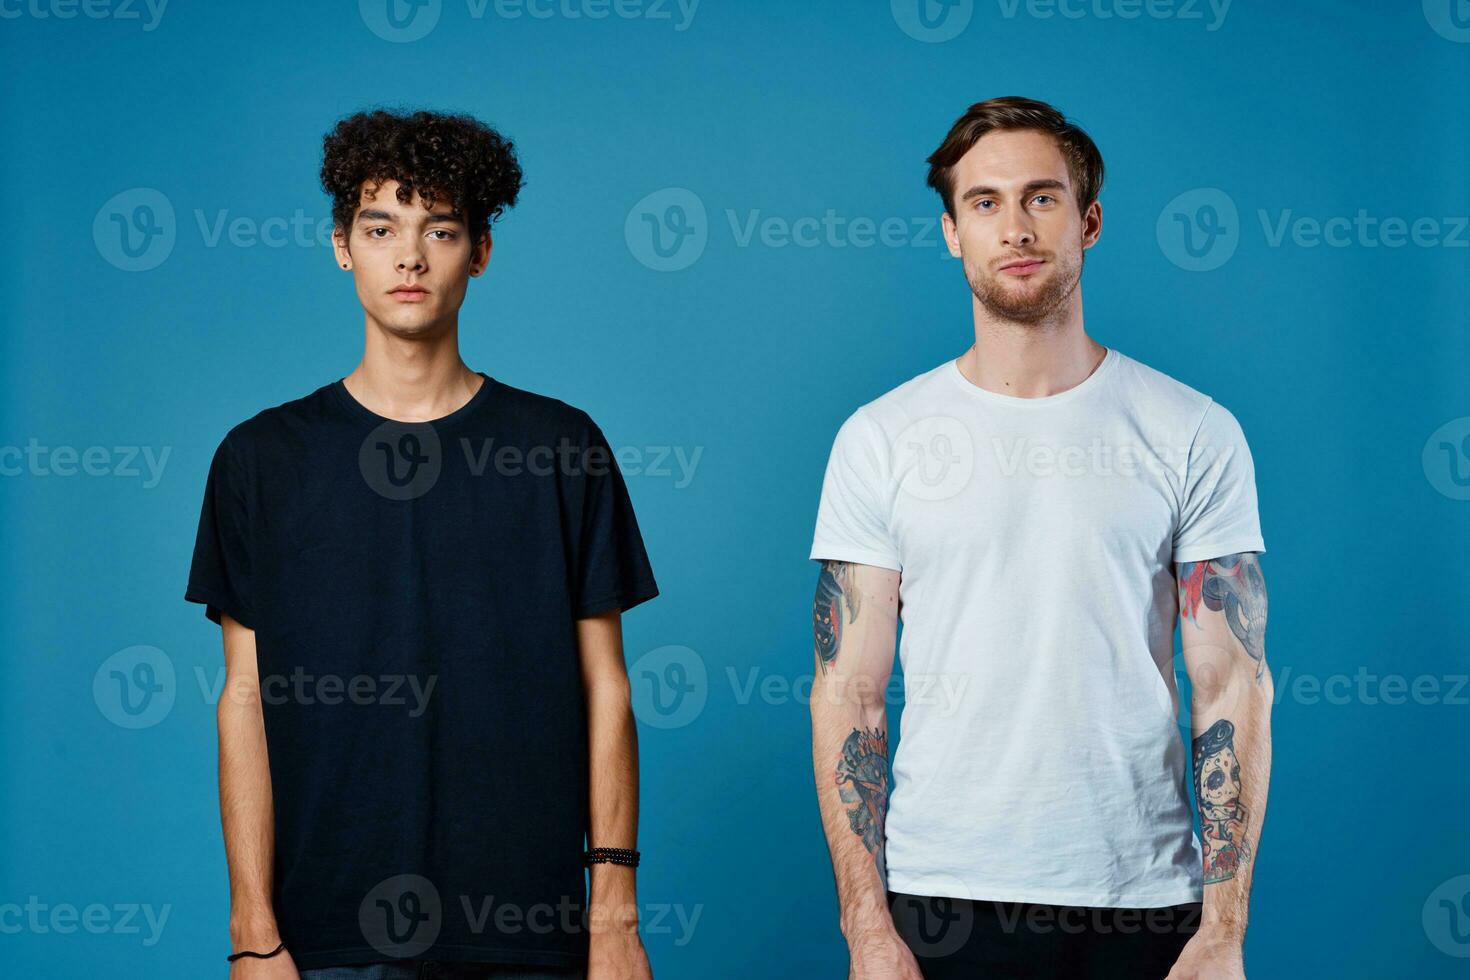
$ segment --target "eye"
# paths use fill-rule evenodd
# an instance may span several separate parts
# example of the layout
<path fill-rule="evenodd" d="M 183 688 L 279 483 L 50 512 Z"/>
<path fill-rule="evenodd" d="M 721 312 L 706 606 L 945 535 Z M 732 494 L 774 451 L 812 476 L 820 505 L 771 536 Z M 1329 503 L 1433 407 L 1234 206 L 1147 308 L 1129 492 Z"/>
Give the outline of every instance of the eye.
<path fill-rule="evenodd" d="M 1044 205 L 1049 204 L 1054 202 L 1054 198 L 1048 194 L 1041 194 L 1033 198 L 1033 203 L 1039 203 Z"/>
<path fill-rule="evenodd" d="M 993 209 L 995 202 L 989 199 L 983 199 L 977 202 L 976 209 L 979 210 Z"/>
<path fill-rule="evenodd" d="M 368 237 L 380 237 L 382 236 L 377 236 L 373 233 L 380 231 L 387 232 L 387 228 L 379 226 L 367 230 Z"/>
<path fill-rule="evenodd" d="M 433 229 L 430 234 L 440 234 L 448 236 L 437 240 L 441 241 L 448 241 L 452 240 L 456 237 L 454 233 L 444 229 Z"/>

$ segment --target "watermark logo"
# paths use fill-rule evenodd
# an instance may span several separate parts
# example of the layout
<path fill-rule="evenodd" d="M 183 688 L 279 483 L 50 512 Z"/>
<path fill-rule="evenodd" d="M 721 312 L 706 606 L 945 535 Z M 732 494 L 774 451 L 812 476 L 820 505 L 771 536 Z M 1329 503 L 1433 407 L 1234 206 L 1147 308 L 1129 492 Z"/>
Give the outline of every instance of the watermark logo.
<path fill-rule="evenodd" d="M 992 438 L 991 443 L 995 473 L 1008 479 L 1024 475 L 1035 478 L 1114 478 L 1131 479 L 1146 474 L 1158 476 L 1180 472 L 1189 463 L 1191 451 L 1195 451 L 1193 465 L 1203 470 L 1212 467 L 1217 459 L 1228 460 L 1234 453 L 1234 447 L 1193 449 L 1189 444 L 1176 447 L 1127 442 L 1111 442 L 1095 436 L 1085 445 L 1079 443 L 1059 444 L 1025 437 L 1010 439 Z"/>
<path fill-rule="evenodd" d="M 1430 893 L 1422 908 L 1422 924 L 1426 935 L 1432 944 L 1445 955 L 1457 958 L 1470 958 L 1470 874 L 1456 876 L 1442 883 Z"/>
<path fill-rule="evenodd" d="M 418 956 L 433 945 L 443 925 L 443 913 L 439 892 L 431 880 L 417 874 L 402 874 L 385 879 L 368 892 L 359 907 L 359 923 L 363 934 L 369 945 L 385 955 L 397 958 L 410 958 Z"/>
<path fill-rule="evenodd" d="M 1373 214 L 1363 207 L 1352 214 L 1318 216 L 1297 213 L 1294 208 L 1254 209 L 1263 245 L 1268 248 L 1394 249 L 1408 247 L 1431 249 L 1470 249 L 1470 215 L 1424 215 L 1408 217 Z M 1218 188 L 1201 188 L 1178 195 L 1161 211 L 1156 235 L 1162 252 L 1173 264 L 1190 271 L 1209 271 L 1220 267 L 1232 258 L 1244 230 L 1234 201 Z"/>
<path fill-rule="evenodd" d="M 700 716 L 708 700 L 709 684 L 706 664 L 697 652 L 685 646 L 668 645 L 646 652 L 629 669 L 634 713 L 638 720 L 654 728 L 673 729 L 684 727 Z"/>
<path fill-rule="evenodd" d="M 432 424 L 403 422 L 388 420 L 374 428 L 364 440 L 359 451 L 359 469 L 371 489 L 387 499 L 401 501 L 421 497 L 435 485 L 442 469 L 442 455 L 439 437 Z"/>
<path fill-rule="evenodd" d="M 691 484 L 704 450 L 703 446 L 662 445 L 606 447 L 595 445 L 584 448 L 566 436 L 559 439 L 556 445 L 540 444 L 524 447 L 511 443 L 496 445 L 494 437 L 473 440 L 463 436 L 459 440 L 468 473 L 479 478 L 489 473 L 512 477 L 528 475 L 535 477 L 550 476 L 557 473 L 568 477 L 605 476 L 616 468 L 625 477 L 673 478 L 675 489 L 684 489 Z"/>
<path fill-rule="evenodd" d="M 672 187 L 655 191 L 638 201 L 629 212 L 625 221 L 625 240 L 631 253 L 641 264 L 655 271 L 670 272 L 687 268 L 700 258 L 708 242 L 709 226 L 704 204 L 697 194 L 686 188 Z"/>
<path fill-rule="evenodd" d="M 1459 708 L 1470 706 L 1470 674 L 1375 674 L 1361 664 L 1353 674 L 1339 673 L 1322 676 L 1310 673 L 1295 674 L 1289 665 L 1274 677 L 1274 704 L 1280 704 L 1284 696 L 1296 704 L 1311 706 L 1322 704 L 1333 706 L 1357 705 L 1394 707 L 1411 704 L 1419 706 L 1441 706 Z"/>
<path fill-rule="evenodd" d="M 894 894 L 890 907 L 891 913 L 909 947 L 920 960 L 950 956 L 965 945 L 974 929 L 974 909 L 972 892 L 958 878 L 943 872 L 928 872 L 906 885 L 907 892 Z"/>
<path fill-rule="evenodd" d="M 175 670 L 171 659 L 160 649 L 144 644 L 120 650 L 104 660 L 93 676 L 93 699 L 105 719 L 122 728 L 141 729 L 155 726 L 171 711 L 177 692 Z"/>
<path fill-rule="evenodd" d="M 1470 500 L 1470 417 L 1462 417 L 1450 421 L 1436 429 L 1424 445 L 1421 456 L 1422 467 L 1431 486 L 1442 495 L 1454 500 Z"/>
<path fill-rule="evenodd" d="M 1451 41 L 1459 43 L 1470 43 L 1470 0 L 1423 0 L 1423 10 L 1425 18 L 1433 30 L 1441 36 Z"/>
<path fill-rule="evenodd" d="M 177 234 L 176 218 L 172 204 L 162 192 L 152 188 L 139 187 L 123 191 L 115 195 L 101 206 L 94 218 L 93 231 L 94 244 L 101 256 L 114 267 L 127 272 L 148 271 L 162 264 L 173 251 Z"/>
<path fill-rule="evenodd" d="M 386 41 L 394 43 L 406 43 L 420 40 L 436 27 L 442 11 L 441 0 L 359 0 L 359 13 L 364 23 L 373 34 Z"/>
<path fill-rule="evenodd" d="M 940 501 L 953 497 L 968 485 L 974 472 L 975 456 L 973 441 L 969 428 L 960 420 L 945 416 L 935 416 L 917 420 L 904 429 L 893 443 L 892 452 L 894 471 L 897 475 L 900 489 L 911 496 L 924 501 Z"/>
<path fill-rule="evenodd" d="M 72 0 L 29 0 L 24 3 L 15 2 L 0 6 L 0 19 L 16 19 L 26 16 L 39 20 L 71 20 L 80 15 L 90 20 L 139 21 L 144 33 L 154 31 L 160 24 L 169 0 L 142 0 L 136 3 L 131 0 L 93 0 L 79 4 Z"/>
<path fill-rule="evenodd" d="M 142 936 L 141 945 L 148 949 L 157 945 L 172 911 L 172 903 L 155 906 L 149 903 L 117 903 L 110 905 L 94 902 L 81 907 L 69 902 L 47 903 L 36 895 L 30 895 L 24 905 L 13 902 L 0 903 L 0 936 L 27 933 L 34 935 L 73 935 L 80 931 L 95 935 Z"/>
<path fill-rule="evenodd" d="M 1264 209 L 1258 209 L 1257 214 L 1267 247 L 1279 248 L 1288 243 L 1299 248 L 1399 248 L 1409 245 L 1419 248 L 1470 248 L 1470 215 L 1420 216 L 1411 220 L 1397 216 L 1378 217 L 1361 208 L 1352 216 L 1338 215 L 1321 218 L 1297 214 L 1288 207 L 1273 214 Z"/>
<path fill-rule="evenodd" d="M 466 0 L 470 18 L 478 20 L 485 16 L 488 6 L 499 19 L 514 20 L 524 17 L 543 21 L 558 18 L 566 20 L 605 20 L 610 17 L 627 21 L 669 22 L 676 33 L 689 30 L 701 0 Z"/>
<path fill-rule="evenodd" d="M 500 20 L 533 20 L 600 21 L 612 18 L 623 21 L 639 20 L 654 23 L 670 23 L 675 32 L 683 32 L 691 28 L 700 0 L 465 0 L 465 14 L 472 21 L 482 21 L 488 16 Z M 368 29 L 380 38 L 396 44 L 421 40 L 437 26 L 442 12 L 441 0 L 359 0 L 359 15 Z"/>
<path fill-rule="evenodd" d="M 23 447 L 18 445 L 0 445 L 0 477 L 71 477 L 79 475 L 90 477 L 140 478 L 143 489 L 153 489 L 160 484 L 173 447 L 167 445 L 159 447 L 134 445 L 77 447 L 69 445 L 54 446 L 43 444 L 32 436 Z"/>
<path fill-rule="evenodd" d="M 1033 19 L 1046 20 L 1058 17 L 1073 21 L 1088 18 L 1102 21 L 1115 20 L 1129 21 L 1144 18 L 1152 20 L 1174 20 L 1182 22 L 1202 22 L 1207 33 L 1222 28 L 1233 0 L 996 0 L 1003 18 L 1013 20 L 1022 13 Z"/>
<path fill-rule="evenodd" d="M 829 207 L 822 215 L 803 215 L 793 219 L 775 215 L 764 215 L 760 209 L 753 209 L 742 215 L 733 208 L 724 211 L 735 247 L 748 248 L 755 244 L 768 248 L 851 248 L 864 249 L 879 246 L 886 248 L 938 248 L 942 240 L 940 220 L 935 216 L 908 218 L 890 216 L 880 219 L 863 215 L 848 217 Z M 939 254 L 948 256 L 947 249 Z"/>
<path fill-rule="evenodd" d="M 1224 265 L 1234 254 L 1240 239 L 1239 215 L 1235 204 L 1228 194 L 1217 188 L 1199 188 L 1182 193 L 1172 199 L 1160 213 L 1156 227 L 1156 236 L 1162 252 L 1173 264 L 1187 271 L 1209 271 Z"/>
<path fill-rule="evenodd" d="M 893 18 L 903 32 L 913 39 L 925 43 L 941 43 L 955 38 L 968 27 L 974 12 L 974 0 L 891 0 L 890 6 Z"/>
<path fill-rule="evenodd" d="M 811 249 L 927 248 L 948 259 L 937 215 L 911 217 L 840 214 L 835 208 L 792 217 L 766 213 L 761 209 L 722 209 L 724 221 L 718 229 L 710 221 L 703 200 L 684 188 L 668 188 L 646 196 L 631 209 L 625 221 L 625 239 L 630 251 L 641 264 L 657 271 L 678 271 L 689 267 L 701 257 L 712 234 L 726 227 L 733 248 Z"/>

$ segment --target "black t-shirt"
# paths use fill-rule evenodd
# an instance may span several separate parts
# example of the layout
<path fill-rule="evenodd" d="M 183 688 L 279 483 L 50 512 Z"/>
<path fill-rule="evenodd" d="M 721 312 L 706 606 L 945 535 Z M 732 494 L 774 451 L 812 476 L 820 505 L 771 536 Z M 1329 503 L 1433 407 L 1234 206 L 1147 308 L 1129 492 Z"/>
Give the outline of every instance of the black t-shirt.
<path fill-rule="evenodd" d="M 575 967 L 586 963 L 584 848 L 588 809 L 586 725 L 574 620 L 615 608 L 628 609 L 658 594 L 622 476 L 600 428 L 580 409 L 487 377 L 464 407 L 431 423 L 401 423 L 371 413 L 337 381 L 230 429 L 211 462 L 186 596 L 218 623 L 222 611 L 255 631 L 275 816 L 274 906 L 282 936 L 299 968 L 410 958 Z"/>

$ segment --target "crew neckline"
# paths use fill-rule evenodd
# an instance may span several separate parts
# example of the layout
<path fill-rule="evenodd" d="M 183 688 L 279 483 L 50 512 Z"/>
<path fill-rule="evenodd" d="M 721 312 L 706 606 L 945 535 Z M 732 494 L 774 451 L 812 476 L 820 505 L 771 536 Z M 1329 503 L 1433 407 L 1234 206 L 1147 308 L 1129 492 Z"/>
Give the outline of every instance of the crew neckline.
<path fill-rule="evenodd" d="M 412 422 L 394 419 L 377 414 L 358 401 L 345 386 L 345 378 L 339 378 L 330 385 L 332 390 L 347 409 L 359 417 L 379 424 L 388 423 L 407 426 L 416 425 L 442 425 L 455 422 L 471 414 L 486 401 L 493 385 L 497 384 L 496 380 L 481 370 L 474 372 L 484 379 L 477 390 L 466 403 L 448 414 L 434 419 Z"/>
<path fill-rule="evenodd" d="M 1116 348 L 1105 348 L 1104 358 L 1092 372 L 1080 382 L 1067 390 L 1046 396 L 1025 397 L 1002 394 L 981 387 L 968 380 L 960 368 L 957 358 L 950 359 L 946 369 L 949 374 L 958 385 L 973 396 L 994 404 L 1030 409 L 1056 405 L 1074 399 L 1087 390 L 1098 386 L 1100 380 L 1121 357 Z"/>

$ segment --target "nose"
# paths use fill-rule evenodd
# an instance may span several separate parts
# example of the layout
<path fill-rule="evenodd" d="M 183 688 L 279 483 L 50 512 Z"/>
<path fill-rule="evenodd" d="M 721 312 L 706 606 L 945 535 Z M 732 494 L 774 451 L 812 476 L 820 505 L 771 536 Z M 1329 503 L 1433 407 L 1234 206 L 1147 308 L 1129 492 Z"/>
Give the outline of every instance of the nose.
<path fill-rule="evenodd" d="M 415 251 L 404 253 L 399 259 L 396 266 L 399 272 L 410 270 L 421 272 L 425 269 L 425 265 L 422 255 Z"/>
<path fill-rule="evenodd" d="M 1026 221 L 1018 217 L 1013 217 L 1003 230 L 1003 244 L 1012 248 L 1024 248 L 1034 243 L 1035 239 L 1034 231 Z"/>

